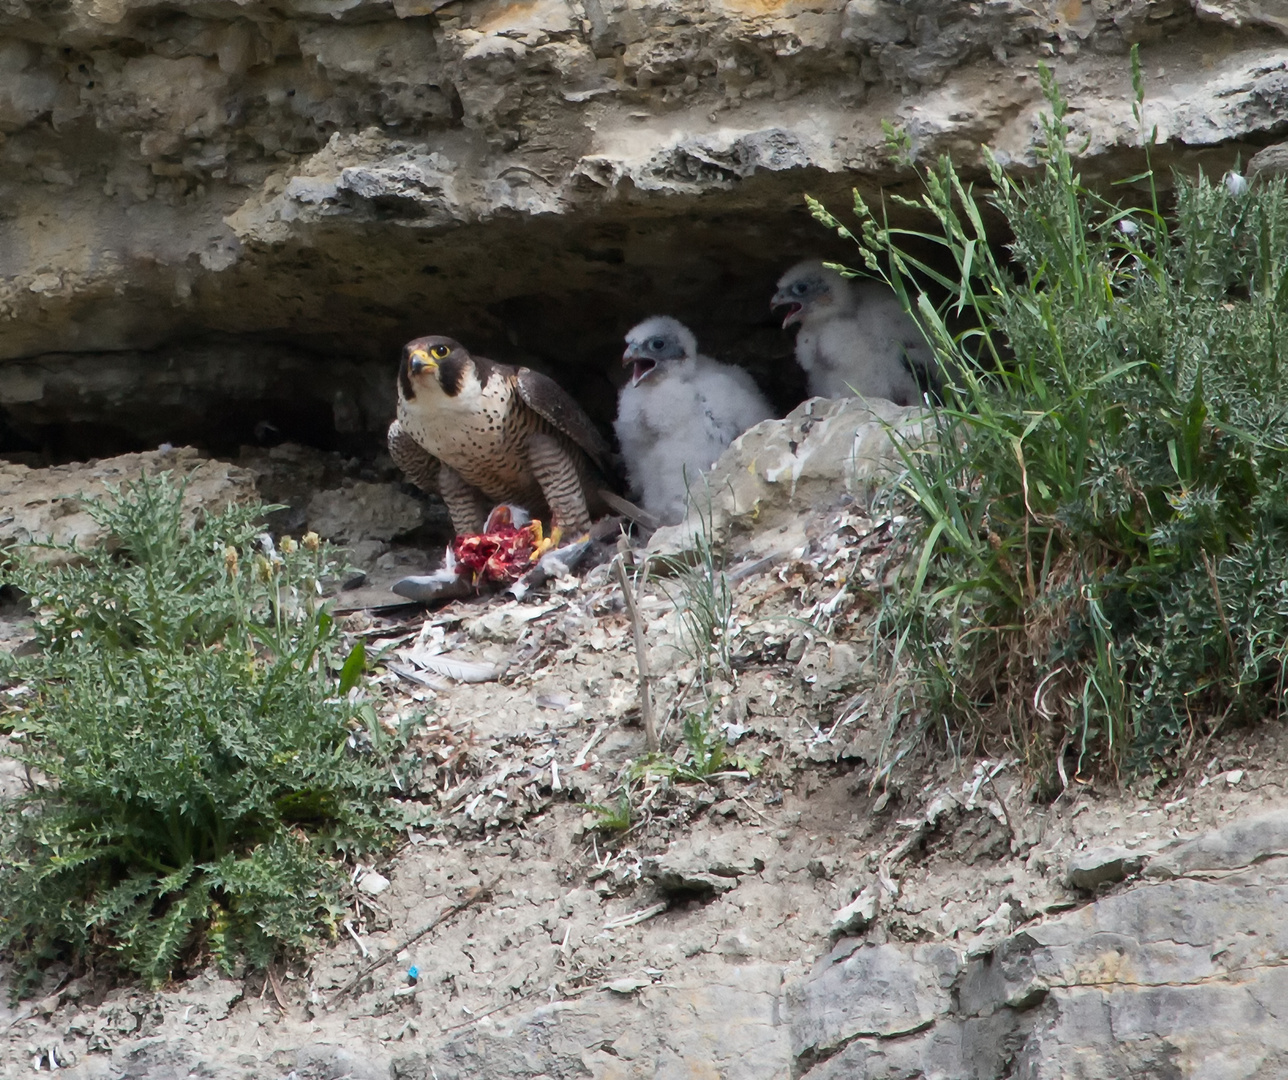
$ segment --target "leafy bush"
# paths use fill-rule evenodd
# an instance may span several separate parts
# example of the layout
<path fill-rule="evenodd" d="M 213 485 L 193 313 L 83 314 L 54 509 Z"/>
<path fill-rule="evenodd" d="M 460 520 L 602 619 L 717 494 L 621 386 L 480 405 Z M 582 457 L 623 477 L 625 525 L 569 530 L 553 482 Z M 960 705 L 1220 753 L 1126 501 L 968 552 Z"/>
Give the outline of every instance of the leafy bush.
<path fill-rule="evenodd" d="M 1246 185 L 1175 176 L 1173 206 L 1163 216 L 1152 169 L 1123 182 L 1147 193 L 1147 206 L 1121 204 L 1086 187 L 1075 172 L 1065 102 L 1049 73 L 1043 73 L 1048 103 L 1037 175 L 1017 181 L 988 153 L 993 190 L 985 197 L 1013 232 L 1008 263 L 990 248 L 981 200 L 946 159 L 927 174 L 922 201 L 898 200 L 934 217 L 934 230 L 889 228 L 856 199 L 863 226 L 857 237 L 815 203 L 816 215 L 860 244 L 867 268 L 885 276 L 906 300 L 923 286 L 950 296 L 937 308 L 921 293 L 915 305 L 950 379 L 936 449 L 908 451 L 904 489 L 919 506 L 925 532 L 912 588 L 901 609 L 898 641 L 910 648 L 933 703 L 983 743 L 1003 739 L 1049 778 L 1072 747 L 1080 769 L 1095 762 L 1163 767 L 1228 721 L 1277 715 L 1284 700 L 1284 660 L 1288 631 L 1288 391 L 1279 357 L 1288 354 L 1288 197 L 1283 180 Z M 1133 55 L 1137 119 L 1144 123 L 1139 65 Z"/>
<path fill-rule="evenodd" d="M 29 987 L 43 962 L 57 957 L 79 964 L 110 960 L 155 986 L 209 953 L 227 970 L 241 958 L 262 968 L 281 951 L 305 947 L 340 919 L 344 875 L 338 855 L 387 843 L 388 765 L 349 749 L 361 708 L 333 677 L 340 631 L 317 599 L 317 581 L 326 568 L 325 553 L 311 536 L 304 545 L 255 539 L 263 507 L 235 507 L 186 526 L 181 491 L 164 477 L 123 486 L 113 500 L 88 504 L 111 538 L 56 568 L 22 551 L 6 579 L 27 593 L 38 613 L 38 651 L 7 662 L 7 681 L 24 686 L 11 736 L 35 783 L 15 806 L 6 807 L 0 846 L 0 941 Z M 349 684 L 359 677 L 351 661 L 344 670 Z"/>

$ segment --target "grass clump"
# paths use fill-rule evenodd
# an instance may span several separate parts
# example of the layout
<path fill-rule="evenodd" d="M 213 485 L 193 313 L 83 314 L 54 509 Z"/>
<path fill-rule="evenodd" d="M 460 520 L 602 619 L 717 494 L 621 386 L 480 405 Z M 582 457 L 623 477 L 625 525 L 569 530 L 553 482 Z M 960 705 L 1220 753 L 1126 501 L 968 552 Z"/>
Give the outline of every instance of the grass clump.
<path fill-rule="evenodd" d="M 988 153 L 993 190 L 981 199 L 945 159 L 925 175 L 925 196 L 911 205 L 935 220 L 934 230 L 891 229 L 855 199 L 863 230 L 855 236 L 815 203 L 816 215 L 860 243 L 867 268 L 885 276 L 905 300 L 925 286 L 950 296 L 937 308 L 921 293 L 914 305 L 950 379 L 935 449 L 908 452 L 904 489 L 918 505 L 925 531 L 912 585 L 899 612 L 898 642 L 911 653 L 934 706 L 981 743 L 1005 741 L 1048 778 L 1063 767 L 1063 752 L 1074 749 L 1077 769 L 1094 765 L 1168 768 L 1226 722 L 1277 716 L 1283 704 L 1288 629 L 1288 388 L 1279 358 L 1288 354 L 1288 193 L 1282 180 L 1246 185 L 1175 176 L 1173 203 L 1163 214 L 1152 169 L 1123 183 L 1145 196 L 1113 200 L 1085 186 L 1075 171 L 1065 102 L 1049 72 L 1043 75 L 1048 102 L 1036 176 L 1016 180 Z M 1005 219 L 1013 236 L 1008 263 L 995 257 L 984 224 L 986 202 Z M 1139 66 L 1133 55 L 1139 121 L 1144 109 Z"/>
<path fill-rule="evenodd" d="M 667 780 L 679 783 L 703 783 L 724 772 L 745 772 L 754 776 L 760 769 L 760 760 L 740 753 L 730 753 L 728 740 L 714 717 L 715 705 L 709 702 L 702 712 L 688 711 L 683 718 L 681 743 L 672 754 L 647 755 L 633 762 L 627 772 L 629 780 L 643 782 Z"/>
<path fill-rule="evenodd" d="M 689 549 L 683 556 L 656 556 L 650 561 L 664 570 L 666 576 L 656 577 L 676 610 L 681 648 L 686 655 L 697 664 L 699 676 L 705 687 L 714 678 L 732 675 L 736 632 L 733 587 L 725 571 L 723 553 L 713 538 L 713 513 L 708 492 L 706 510 L 701 509 L 696 491 L 690 490 L 691 518 L 696 516 L 696 527 L 691 536 Z"/>
<path fill-rule="evenodd" d="M 109 538 L 58 567 L 20 550 L 5 580 L 26 592 L 37 614 L 37 651 L 5 662 L 7 682 L 21 687 L 9 734 L 33 784 L 4 814 L 0 835 L 0 947 L 16 962 L 20 992 L 33 986 L 44 963 L 57 958 L 81 967 L 106 962 L 154 986 L 211 957 L 229 971 L 241 960 L 259 968 L 332 932 L 342 914 L 343 854 L 380 847 L 389 840 L 389 761 L 353 750 L 363 704 L 348 689 L 360 676 L 352 661 L 342 666 L 340 630 L 316 597 L 327 556 L 313 536 L 275 548 L 254 524 L 264 508 L 234 506 L 186 525 L 181 489 L 164 477 L 123 485 L 114 498 L 87 504 Z"/>

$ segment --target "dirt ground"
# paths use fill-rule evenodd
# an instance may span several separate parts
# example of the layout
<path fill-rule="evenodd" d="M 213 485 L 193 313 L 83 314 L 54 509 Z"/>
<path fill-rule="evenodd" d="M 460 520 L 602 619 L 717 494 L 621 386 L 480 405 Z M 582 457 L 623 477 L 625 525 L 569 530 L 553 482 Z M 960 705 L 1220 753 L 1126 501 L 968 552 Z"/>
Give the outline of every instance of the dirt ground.
<path fill-rule="evenodd" d="M 646 769 L 634 636 L 608 564 L 524 597 L 482 597 L 429 611 L 411 607 L 349 614 L 347 628 L 381 658 L 370 689 L 386 726 L 413 725 L 419 780 L 401 796 L 419 819 L 387 862 L 355 870 L 351 917 L 333 944 L 287 969 L 228 978 L 210 971 L 154 994 L 50 969 L 41 996 L 0 1006 L 0 1076 L 63 1068 L 68 1076 L 387 1076 L 388 1061 L 424 1043 L 554 1003 L 718 978 L 732 965 L 776 964 L 788 978 L 806 974 L 844 932 L 907 942 L 950 941 L 972 949 L 1089 898 L 1064 882 L 1069 856 L 1105 845 L 1149 851 L 1284 800 L 1288 774 L 1288 738 L 1280 725 L 1227 734 L 1179 781 L 1075 782 L 1053 803 L 1038 803 L 1018 761 L 957 758 L 934 734 L 908 747 L 888 734 L 889 675 L 869 633 L 879 585 L 900 560 L 896 523 L 844 506 L 805 524 L 805 543 L 749 564 L 750 541 L 725 553 L 734 596 L 723 659 L 707 679 L 678 613 L 695 602 L 674 577 L 644 579 L 638 597 L 665 760 Z M 706 714 L 710 773 L 698 778 L 682 729 Z M 11 760 L 0 758 L 0 781 L 11 791 L 23 778 Z M 630 787 L 631 816 L 608 828 L 625 784 Z M 343 1046 L 350 1059 L 309 1054 L 313 1046 Z M 452 906 L 465 904 L 416 940 L 407 942 Z M 137 1071 L 120 1072 L 126 1051 L 137 1055 Z M 11 612 L 7 633 L 21 636 L 20 616 Z"/>

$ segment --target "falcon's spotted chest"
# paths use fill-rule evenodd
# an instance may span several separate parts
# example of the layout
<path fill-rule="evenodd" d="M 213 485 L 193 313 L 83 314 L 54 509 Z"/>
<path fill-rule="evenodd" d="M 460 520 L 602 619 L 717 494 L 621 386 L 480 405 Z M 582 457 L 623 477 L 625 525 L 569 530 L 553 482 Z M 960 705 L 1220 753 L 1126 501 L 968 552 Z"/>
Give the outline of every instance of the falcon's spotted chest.
<path fill-rule="evenodd" d="M 599 465 L 605 450 L 601 437 L 575 402 L 550 379 L 524 368 L 519 369 L 474 356 L 453 339 L 431 336 L 406 345 L 399 377 L 398 419 L 389 428 L 389 447 L 396 464 L 423 489 L 443 494 L 457 534 L 477 532 L 492 504 L 514 502 L 541 516 L 552 514 L 562 526 L 580 534 L 589 528 L 591 511 L 603 510 L 598 498 Z"/>

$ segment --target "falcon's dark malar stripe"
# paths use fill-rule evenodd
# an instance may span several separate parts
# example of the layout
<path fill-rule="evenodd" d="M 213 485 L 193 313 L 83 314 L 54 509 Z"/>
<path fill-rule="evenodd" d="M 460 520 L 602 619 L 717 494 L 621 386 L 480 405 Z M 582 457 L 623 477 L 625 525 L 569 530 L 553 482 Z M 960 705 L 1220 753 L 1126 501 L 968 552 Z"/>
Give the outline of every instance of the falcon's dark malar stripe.
<path fill-rule="evenodd" d="M 410 373 L 410 358 L 413 346 L 409 345 L 403 349 L 402 362 L 399 371 L 399 384 L 403 395 L 406 400 L 412 400 L 416 396 Z"/>
<path fill-rule="evenodd" d="M 444 393 L 451 397 L 458 396 L 463 386 L 467 372 L 474 363 L 473 359 L 467 356 L 461 356 L 454 352 L 439 363 L 438 376 Z"/>

